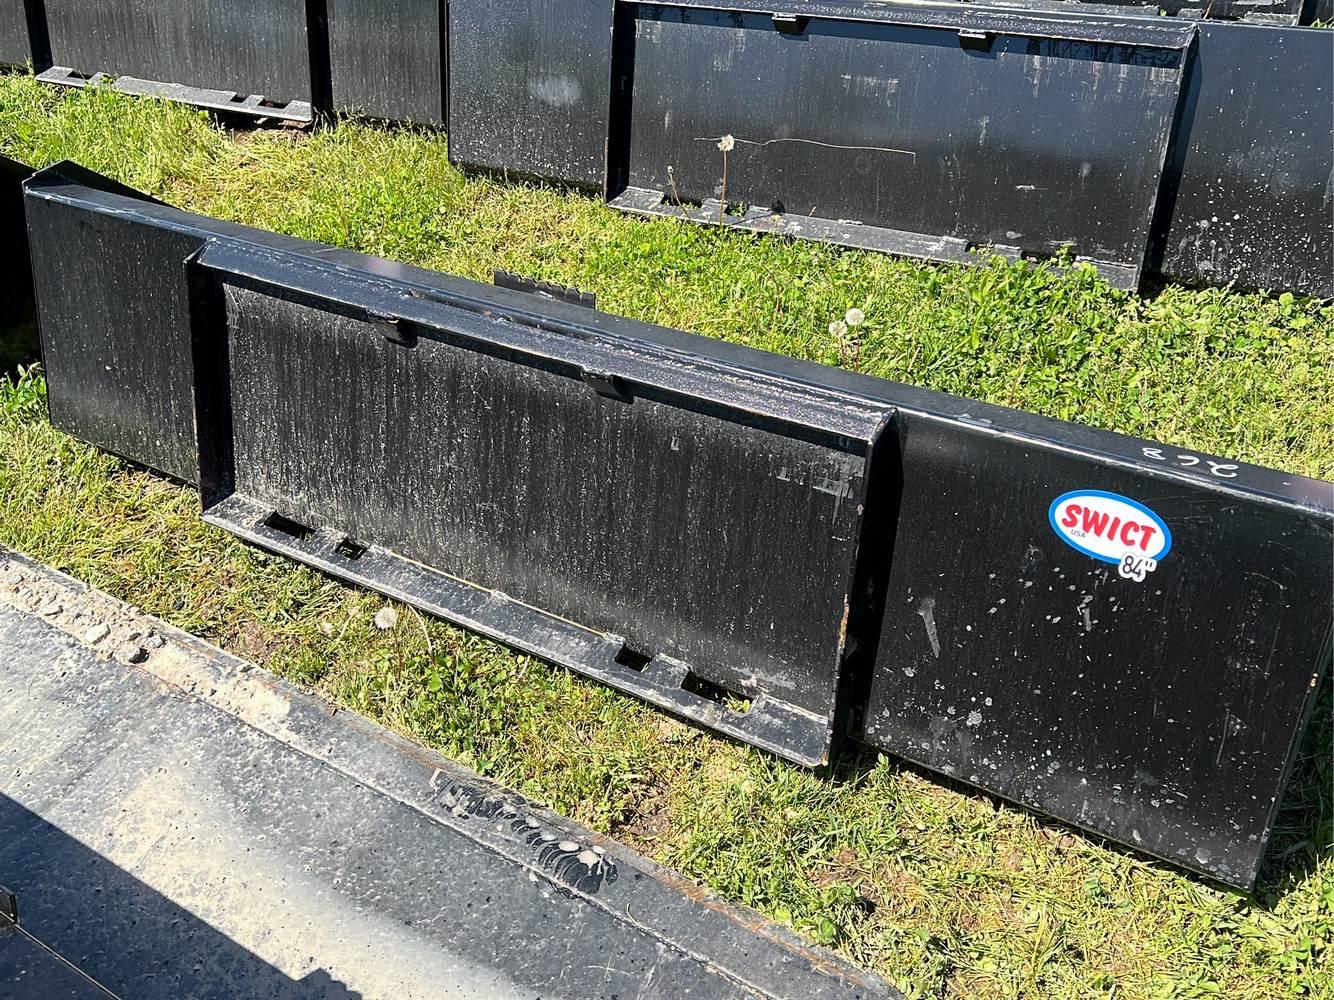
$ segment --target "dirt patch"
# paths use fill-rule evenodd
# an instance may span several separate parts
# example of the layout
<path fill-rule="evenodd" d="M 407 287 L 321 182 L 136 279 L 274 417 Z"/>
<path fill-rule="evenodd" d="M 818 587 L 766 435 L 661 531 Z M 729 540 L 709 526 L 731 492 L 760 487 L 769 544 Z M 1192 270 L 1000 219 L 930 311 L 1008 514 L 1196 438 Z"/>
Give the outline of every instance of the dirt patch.
<path fill-rule="evenodd" d="M 655 721 L 654 726 L 661 742 L 665 744 L 682 744 L 690 742 L 703 736 L 700 732 L 696 729 L 668 716 L 663 716 Z"/>
<path fill-rule="evenodd" d="M 620 842 L 640 853 L 653 855 L 670 830 L 670 799 L 665 789 L 657 788 L 638 803 L 633 816 L 623 825 L 614 830 L 612 835 Z"/>
<path fill-rule="evenodd" d="M 957 932 L 965 936 L 970 936 L 982 929 L 983 924 L 975 903 L 970 901 L 960 903 L 954 922 L 954 927 Z"/>
<path fill-rule="evenodd" d="M 921 915 L 921 908 L 926 899 L 926 894 L 919 880 L 904 870 L 887 866 L 878 869 L 875 877 L 864 884 L 861 890 L 880 908 L 899 920 L 917 920 Z"/>
<path fill-rule="evenodd" d="M 824 865 L 812 874 L 812 883 L 822 890 L 837 884 L 856 885 L 865 879 L 867 873 L 862 869 L 854 852 L 849 848 L 843 847 Z"/>
<path fill-rule="evenodd" d="M 233 642 L 229 643 L 236 653 L 244 658 L 261 665 L 265 664 L 278 646 L 269 633 L 260 623 L 252 621 L 242 625 Z"/>

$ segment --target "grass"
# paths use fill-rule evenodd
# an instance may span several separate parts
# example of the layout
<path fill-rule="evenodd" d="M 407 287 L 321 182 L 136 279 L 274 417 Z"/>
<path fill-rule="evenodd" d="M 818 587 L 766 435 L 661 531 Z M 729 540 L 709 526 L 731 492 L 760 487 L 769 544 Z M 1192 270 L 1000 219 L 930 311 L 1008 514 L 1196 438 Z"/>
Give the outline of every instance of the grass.
<path fill-rule="evenodd" d="M 195 494 L 134 470 L 56 431 L 46 421 L 39 369 L 0 384 L 0 539 L 496 777 L 882 973 L 912 997 L 1334 997 L 1334 814 L 1330 692 L 1327 684 L 1255 898 L 1239 896 L 976 795 L 945 786 L 869 751 L 822 778 L 682 725 L 610 691 L 404 608 L 392 633 L 373 627 L 380 600 L 256 551 L 199 521 Z M 0 78 L 0 151 L 38 165 L 68 157 L 189 209 L 485 280 L 496 266 L 596 292 L 606 311 L 1323 478 L 1334 478 L 1334 308 L 1301 299 L 1167 288 L 1149 300 L 1112 290 L 1085 269 L 1059 274 L 1034 266 L 930 267 L 891 258 L 618 215 L 592 198 L 462 176 L 448 165 L 442 135 L 346 123 L 305 136 L 283 131 L 230 134 L 196 111 L 94 91 L 54 93 L 23 77 Z M 868 319 L 841 343 L 829 326 L 853 306 Z"/>

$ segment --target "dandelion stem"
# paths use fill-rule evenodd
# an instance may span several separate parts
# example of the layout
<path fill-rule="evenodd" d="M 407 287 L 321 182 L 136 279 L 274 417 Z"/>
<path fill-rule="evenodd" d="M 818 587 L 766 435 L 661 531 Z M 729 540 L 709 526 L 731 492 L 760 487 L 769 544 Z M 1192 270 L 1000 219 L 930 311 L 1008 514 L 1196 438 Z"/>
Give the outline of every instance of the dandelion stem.
<path fill-rule="evenodd" d="M 728 152 L 725 148 L 722 153 L 723 163 L 722 186 L 719 210 L 719 224 L 723 224 L 727 203 L 728 181 Z"/>
<path fill-rule="evenodd" d="M 723 172 L 718 223 L 722 225 L 727 207 L 728 173 L 728 154 L 735 146 L 735 138 L 730 133 L 721 137 L 717 147 L 722 153 Z"/>

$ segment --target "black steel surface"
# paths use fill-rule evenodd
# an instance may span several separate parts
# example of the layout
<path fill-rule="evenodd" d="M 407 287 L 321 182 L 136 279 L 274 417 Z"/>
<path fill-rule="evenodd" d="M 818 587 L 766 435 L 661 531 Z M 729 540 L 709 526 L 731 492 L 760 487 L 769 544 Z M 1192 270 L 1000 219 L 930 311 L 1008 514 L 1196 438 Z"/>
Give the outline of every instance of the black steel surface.
<path fill-rule="evenodd" d="M 450 159 L 460 165 L 602 189 L 606 156 L 612 40 L 612 0 L 449 0 Z"/>
<path fill-rule="evenodd" d="M 0 155 L 0 274 L 4 290 L 0 297 L 0 378 L 19 365 L 32 363 L 38 359 L 39 349 L 28 235 L 24 213 L 23 182 L 34 172 L 27 165 Z"/>
<path fill-rule="evenodd" d="M 0 0 L 0 66 L 24 66 L 33 58 L 32 47 L 25 9 L 25 0 Z"/>
<path fill-rule="evenodd" d="M 5 1000 L 115 1000 L 115 995 L 100 987 L 30 936 L 16 928 L 5 929 L 0 925 L 0 983 L 4 988 Z"/>
<path fill-rule="evenodd" d="M 70 298 L 98 303 L 92 326 L 156 368 L 131 386 L 102 375 L 103 362 L 53 366 L 51 413 L 76 433 L 157 468 L 151 439 L 129 436 L 83 401 L 145 422 L 158 392 L 199 426 L 198 461 L 208 518 L 253 541 L 403 599 L 798 761 L 821 761 L 844 728 L 875 746 L 1241 888 L 1253 884 L 1317 681 L 1329 658 L 1334 577 L 1334 488 L 1329 484 L 841 371 L 599 314 L 585 308 L 211 222 L 46 172 L 30 185 L 34 240 L 94 233 L 97 260 L 176 260 L 153 320 L 99 284 L 132 280 L 101 267 L 64 271 Z M 47 303 L 49 256 L 34 247 L 46 350 L 80 358 L 94 349 L 66 303 Z"/>
<path fill-rule="evenodd" d="M 859 540 L 875 443 L 892 419 L 892 407 L 861 403 L 798 385 L 783 386 L 696 358 L 680 358 L 631 341 L 614 320 L 594 326 L 587 311 L 479 285 L 463 294 L 425 296 L 412 285 L 252 246 L 222 243 L 207 250 L 198 265 L 218 278 L 224 323 L 201 331 L 195 371 L 231 374 L 226 421 L 199 420 L 201 439 L 226 439 L 231 460 L 201 472 L 208 507 L 237 495 L 253 506 L 246 528 L 258 528 L 272 512 L 300 524 L 389 551 L 411 567 L 425 565 L 474 591 L 457 597 L 488 631 L 515 639 L 514 617 L 543 612 L 545 644 L 532 650 L 809 765 L 827 760 Z M 713 684 L 754 702 L 747 713 L 723 710 L 691 688 Z"/>
<path fill-rule="evenodd" d="M 19 611 L 0 598 L 0 631 L 13 695 L 0 703 L 0 729 L 9 766 L 0 780 L 0 872 L 23 898 L 23 926 L 123 998 L 162 1000 L 350 1000 L 354 998 L 514 1000 L 740 1000 L 889 1000 L 900 995 L 881 980 L 678 878 L 645 858 L 461 767 L 289 686 L 261 670 L 5 551 L 0 566 L 88 615 L 132 620 L 162 639 L 138 668 L 107 661 L 71 635 L 78 627 Z M 0 994 L 10 998 L 21 982 L 5 980 L 8 950 L 0 937 Z M 54 991 L 19 993 L 23 1000 L 66 996 Z"/>
<path fill-rule="evenodd" d="M 1167 219 L 1160 268 L 1165 277 L 1189 283 L 1300 291 L 1325 297 L 1334 296 L 1334 31 L 1228 23 L 1206 23 L 1199 27 L 1198 49 L 1190 74 L 1164 198 Z"/>
<path fill-rule="evenodd" d="M 327 0 L 330 60 L 333 106 L 340 111 L 350 111 L 384 119 L 441 125 L 445 122 L 445 87 L 446 21 L 444 0 Z"/>
<path fill-rule="evenodd" d="M 257 94 L 282 106 L 291 101 L 313 101 L 306 0 L 96 0 L 44 0 L 53 64 L 87 75 L 105 73 L 196 88 L 231 91 L 241 100 Z"/>
<path fill-rule="evenodd" d="M 365 261 L 360 255 L 179 211 L 68 162 L 40 172 L 27 186 L 27 223 L 33 238 L 34 283 L 39 298 L 44 362 L 53 424 L 114 453 L 187 482 L 196 482 L 198 463 L 193 413 L 189 294 L 184 262 L 215 235 L 244 234 L 268 246 L 304 249 L 334 260 Z"/>
<path fill-rule="evenodd" d="M 1334 591 L 1333 488 L 1208 456 L 1109 436 L 1098 450 L 1075 449 L 1059 424 L 1033 434 L 1013 434 L 1003 413 L 970 407 L 970 419 L 901 413 L 904 483 L 874 677 L 865 717 L 865 738 L 891 752 L 1236 885 L 1249 887 L 1255 879 L 1309 705 L 1329 656 L 1330 596 Z M 1095 492 L 1110 493 L 1147 507 L 1165 527 L 1144 517 L 1113 552 L 1148 556 L 1169 531 L 1172 547 L 1141 580 L 1068 544 L 1051 504 L 1072 491 L 1096 493 L 1074 517 L 1078 531 L 1114 530 L 1108 517 L 1120 514 Z M 1142 530 L 1158 531 L 1143 549 Z"/>
<path fill-rule="evenodd" d="M 133 207 L 162 207 L 129 193 L 114 193 L 114 186 L 66 166 L 42 173 L 30 184 L 27 211 L 42 333 L 42 351 L 51 420 L 56 426 L 119 455 L 190 483 L 197 478 L 197 453 L 193 428 L 192 377 L 188 335 L 189 303 L 184 280 L 184 259 L 201 245 L 203 237 L 181 212 L 153 218 L 105 211 L 104 204 L 80 204 L 47 200 L 63 189 L 78 199 L 117 198 Z"/>

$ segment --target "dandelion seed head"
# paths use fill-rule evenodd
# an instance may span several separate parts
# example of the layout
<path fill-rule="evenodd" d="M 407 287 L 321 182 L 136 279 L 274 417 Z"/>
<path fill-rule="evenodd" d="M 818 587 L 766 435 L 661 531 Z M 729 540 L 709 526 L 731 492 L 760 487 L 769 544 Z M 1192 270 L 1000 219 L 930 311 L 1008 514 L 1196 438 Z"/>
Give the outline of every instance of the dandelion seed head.
<path fill-rule="evenodd" d="M 722 136 L 717 146 L 721 151 L 726 152 L 732 151 L 735 147 L 736 141 L 734 135 L 729 134 Z"/>
<path fill-rule="evenodd" d="M 385 631 L 390 630 L 396 627 L 398 620 L 397 612 L 391 607 L 384 607 L 376 613 L 373 620 L 376 627 Z"/>
<path fill-rule="evenodd" d="M 848 332 L 848 326 L 846 322 L 842 321 L 835 321 L 829 324 L 829 333 L 833 336 L 839 338 L 845 337 Z"/>
<path fill-rule="evenodd" d="M 860 325 L 865 322 L 865 314 L 860 308 L 851 308 L 846 312 L 845 320 L 848 326 L 855 327 Z"/>

